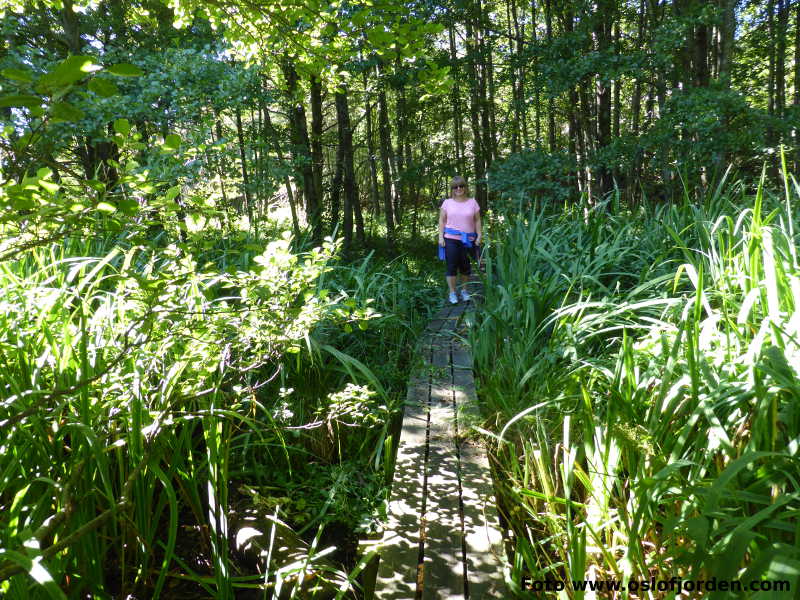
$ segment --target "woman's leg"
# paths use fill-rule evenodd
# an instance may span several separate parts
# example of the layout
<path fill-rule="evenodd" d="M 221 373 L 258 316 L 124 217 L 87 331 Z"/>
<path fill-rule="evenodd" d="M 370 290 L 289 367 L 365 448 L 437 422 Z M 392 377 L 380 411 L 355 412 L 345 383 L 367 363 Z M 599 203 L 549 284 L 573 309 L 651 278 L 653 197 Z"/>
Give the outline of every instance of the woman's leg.
<path fill-rule="evenodd" d="M 461 241 L 445 238 L 446 277 L 446 280 L 450 293 L 456 293 L 456 278 L 459 268 L 459 263 L 461 256 Z"/>
<path fill-rule="evenodd" d="M 473 249 L 467 247 L 462 244 L 460 251 L 460 258 L 458 266 L 460 277 L 461 290 L 466 292 L 466 284 L 469 280 L 471 270 L 470 257 Z"/>

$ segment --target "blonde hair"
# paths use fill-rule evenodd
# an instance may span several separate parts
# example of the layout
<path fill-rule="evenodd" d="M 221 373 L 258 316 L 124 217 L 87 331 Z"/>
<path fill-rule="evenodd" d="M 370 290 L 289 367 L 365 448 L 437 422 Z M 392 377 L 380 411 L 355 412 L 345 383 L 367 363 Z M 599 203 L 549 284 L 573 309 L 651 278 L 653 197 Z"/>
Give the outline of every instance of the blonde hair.
<path fill-rule="evenodd" d="M 469 188 L 465 179 L 465 178 L 459 175 L 455 175 L 452 179 L 450 185 L 451 191 L 454 186 L 459 185 L 464 185 L 465 195 L 469 196 Z"/>

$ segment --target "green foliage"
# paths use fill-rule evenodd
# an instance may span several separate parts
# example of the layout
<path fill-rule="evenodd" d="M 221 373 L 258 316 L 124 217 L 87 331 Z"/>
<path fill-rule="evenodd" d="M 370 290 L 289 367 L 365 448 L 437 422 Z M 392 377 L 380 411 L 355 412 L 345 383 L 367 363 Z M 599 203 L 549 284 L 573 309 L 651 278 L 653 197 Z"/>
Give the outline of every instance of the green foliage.
<path fill-rule="evenodd" d="M 692 181 L 696 181 L 700 165 L 714 165 L 717 170 L 724 171 L 731 162 L 747 161 L 743 166 L 751 167 L 760 163 L 768 124 L 767 116 L 762 112 L 748 105 L 745 98 L 735 91 L 727 89 L 700 88 L 673 95 L 666 103 L 661 117 L 643 139 L 643 151 L 653 157 L 658 165 L 673 160 L 681 167 L 693 174 Z"/>
<path fill-rule="evenodd" d="M 285 233 L 262 238 L 223 228 L 227 217 L 210 198 L 188 193 L 174 179 L 191 175 L 182 163 L 206 151 L 185 134 L 164 133 L 161 147 L 145 148 L 141 141 L 147 130 L 138 118 L 110 109 L 111 92 L 131 90 L 152 78 L 127 64 L 107 71 L 134 81 L 113 87 L 85 69 L 96 63 L 81 57 L 63 61 L 42 75 L 10 71 L 15 87 L 4 96 L 6 105 L 22 109 L 17 127 L 6 127 L 6 140 L 14 144 L 16 166 L 34 165 L 64 141 L 61 120 L 74 119 L 70 126 L 90 138 L 97 122 L 109 132 L 90 142 L 109 151 L 93 177 L 55 161 L 4 181 L 0 197 L 5 209 L 0 228 L 0 283 L 3 309 L 0 321 L 0 384 L 8 393 L 0 407 L 0 424 L 8 433 L 0 461 L 0 505 L 12 518 L 0 521 L 0 590 L 10 598 L 117 594 L 159 597 L 179 577 L 216 598 L 231 597 L 245 579 L 229 576 L 241 567 L 229 550 L 228 529 L 240 486 L 269 486 L 270 498 L 306 494 L 308 503 L 280 502 L 282 515 L 302 533 L 337 528 L 372 531 L 385 488 L 384 452 L 408 365 L 404 348 L 424 321 L 417 313 L 428 281 L 395 264 L 391 271 L 368 258 L 355 267 L 339 263 L 334 240 L 308 249 Z M 190 543 L 180 532 L 199 531 Z M 54 98 L 75 98 L 75 105 Z"/>
<path fill-rule="evenodd" d="M 796 586 L 800 580 L 796 533 L 800 495 L 796 440 L 800 427 L 800 413 L 796 410 L 800 380 L 797 338 L 798 276 L 796 221 L 797 184 L 784 202 L 759 188 L 744 212 L 737 208 L 742 201 L 734 185 L 705 199 L 701 205 L 670 206 L 614 216 L 596 209 L 586 216 L 576 211 L 512 220 L 503 228 L 503 243 L 493 245 L 485 312 L 477 316 L 471 338 L 482 377 L 481 393 L 496 431 L 502 505 L 517 534 L 513 580 L 523 577 L 655 579 L 782 579 Z"/>
<path fill-rule="evenodd" d="M 503 199 L 498 208 L 502 212 L 511 214 L 520 212 L 529 207 L 532 200 L 547 198 L 559 204 L 567 201 L 573 195 L 576 165 L 574 160 L 567 152 L 548 153 L 541 150 L 525 150 L 493 164 L 489 177 L 489 181 L 493 190 L 497 191 Z"/>

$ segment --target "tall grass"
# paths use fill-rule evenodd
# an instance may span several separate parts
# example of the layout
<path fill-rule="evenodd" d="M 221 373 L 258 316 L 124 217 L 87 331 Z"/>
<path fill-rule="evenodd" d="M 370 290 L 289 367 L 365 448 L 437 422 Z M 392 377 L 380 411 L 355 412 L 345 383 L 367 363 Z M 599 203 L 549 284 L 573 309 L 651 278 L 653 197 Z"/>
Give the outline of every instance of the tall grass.
<path fill-rule="evenodd" d="M 320 249 L 292 250 L 288 238 L 268 241 L 251 238 L 219 243 L 132 246 L 123 237 L 75 239 L 26 251 L 0 265 L 0 515 L 0 594 L 11 599 L 82 597 L 235 597 L 238 589 L 259 588 L 267 598 L 278 587 L 297 597 L 316 580 L 330 580 L 351 596 L 355 582 L 347 576 L 347 553 L 339 548 L 335 536 L 371 526 L 371 512 L 380 502 L 385 474 L 382 454 L 405 368 L 399 349 L 420 324 L 412 311 L 425 295 L 426 281 L 398 264 L 388 269 L 369 258 L 352 267 L 336 261 L 333 244 Z M 234 549 L 235 524 L 254 514 L 273 526 L 270 534 L 298 551 L 290 556 L 277 551 L 256 567 Z"/>
<path fill-rule="evenodd" d="M 611 214 L 602 206 L 590 212 L 541 213 L 504 224 L 500 243 L 493 244 L 486 288 L 486 309 L 476 317 L 471 336 L 490 428 L 495 440 L 494 455 L 504 514 L 514 532 L 512 587 L 521 592 L 524 578 L 649 580 L 694 579 L 786 580 L 800 590 L 800 266 L 797 257 L 797 183 L 787 177 L 783 194 L 767 194 L 763 180 L 753 195 L 728 182 L 702 199 Z M 655 592 L 638 592 L 627 597 L 663 597 Z M 568 598 L 584 597 L 567 585 Z"/>

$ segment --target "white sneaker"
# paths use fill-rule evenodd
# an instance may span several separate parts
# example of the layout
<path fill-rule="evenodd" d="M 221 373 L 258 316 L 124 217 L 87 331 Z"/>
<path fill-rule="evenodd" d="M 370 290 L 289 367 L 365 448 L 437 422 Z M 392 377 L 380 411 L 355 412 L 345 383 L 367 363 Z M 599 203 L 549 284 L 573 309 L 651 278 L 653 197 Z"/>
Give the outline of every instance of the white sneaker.
<path fill-rule="evenodd" d="M 461 297 L 462 301 L 467 302 L 469 301 L 471 297 L 469 293 L 464 289 L 462 289 L 461 292 Z"/>
<path fill-rule="evenodd" d="M 458 299 L 456 293 L 450 291 L 448 299 L 451 304 L 456 304 L 458 303 Z"/>

